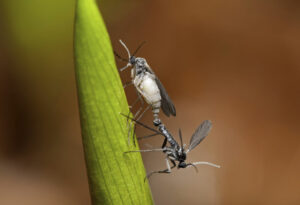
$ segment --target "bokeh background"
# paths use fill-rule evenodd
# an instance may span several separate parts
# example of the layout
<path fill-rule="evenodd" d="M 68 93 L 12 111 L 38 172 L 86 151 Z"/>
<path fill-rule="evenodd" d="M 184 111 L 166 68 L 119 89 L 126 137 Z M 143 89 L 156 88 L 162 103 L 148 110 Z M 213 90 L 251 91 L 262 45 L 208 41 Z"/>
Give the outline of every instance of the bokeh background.
<path fill-rule="evenodd" d="M 296 0 L 219 0 L 201 1 L 197 0 L 175 1 L 100 0 L 98 3 L 108 28 L 114 48 L 122 55 L 127 55 L 118 42 L 118 38 L 124 40 L 130 49 L 134 50 L 144 39 L 148 42 L 139 52 L 139 56 L 145 57 L 163 83 L 177 108 L 177 118 L 162 119 L 175 136 L 181 126 L 186 144 L 198 125 L 205 119 L 212 119 L 214 127 L 210 134 L 187 158 L 191 161 L 208 161 L 220 164 L 223 168 L 219 169 L 202 166 L 197 174 L 193 169 L 175 170 L 172 174 L 153 176 L 150 181 L 155 202 L 159 205 L 166 204 L 256 204 L 289 205 L 300 204 L 300 53 L 300 2 Z M 0 191 L 0 204 L 48 205 L 84 205 L 90 203 L 87 180 L 82 149 L 73 62 L 73 23 L 75 0 L 28 0 L 24 1 L 12 0 L 0 0 Z M 146 153 L 143 157 L 147 171 L 165 168 L 162 153 Z M 140 142 L 141 148 L 146 145 L 159 146 L 162 141 L 161 136 Z M 128 102 L 134 102 L 135 96 L 133 88 L 127 88 Z M 151 112 L 142 119 L 144 123 L 151 124 Z M 121 74 L 124 81 L 129 80 L 129 70 Z M 148 132 L 139 128 L 138 135 L 143 135 Z M 125 65 L 118 61 L 118 67 Z"/>

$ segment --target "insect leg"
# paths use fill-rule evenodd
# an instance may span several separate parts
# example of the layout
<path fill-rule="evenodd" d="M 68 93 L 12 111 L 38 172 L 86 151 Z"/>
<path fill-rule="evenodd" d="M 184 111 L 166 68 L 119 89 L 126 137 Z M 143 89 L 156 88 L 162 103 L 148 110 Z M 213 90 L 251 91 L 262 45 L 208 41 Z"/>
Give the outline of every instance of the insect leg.
<path fill-rule="evenodd" d="M 144 111 L 140 114 L 136 120 L 137 121 L 139 121 L 144 114 L 150 107 L 150 105 L 148 105 Z M 132 137 L 135 144 L 135 142 L 134 135 L 136 131 L 136 126 L 134 122 L 133 126 L 133 130 Z"/>
<path fill-rule="evenodd" d="M 131 110 L 140 99 L 141 105 L 142 106 L 138 109 L 142 109 L 143 103 L 143 102 L 140 96 L 139 95 L 138 93 L 138 98 L 135 100 L 133 104 L 129 106 L 129 110 L 130 109 L 126 118 L 127 118 L 127 129 L 129 129 L 129 131 L 132 123 L 130 123 L 129 124 L 129 119 L 131 118 L 129 118 Z M 128 133 L 128 138 L 130 134 L 131 133 Z M 128 125 L 130 124 L 130 126 Z"/>
<path fill-rule="evenodd" d="M 131 64 L 129 62 L 127 65 L 119 69 L 120 72 L 124 71 L 125 69 L 131 66 Z"/>
<path fill-rule="evenodd" d="M 176 167 L 176 165 L 175 161 L 170 159 L 170 162 L 171 160 L 173 167 L 172 165 L 171 169 L 175 167 Z"/>
<path fill-rule="evenodd" d="M 137 91 L 136 89 L 136 92 L 138 97 L 134 102 L 133 104 L 129 106 L 130 110 L 129 113 L 134 106 L 135 106 L 138 101 L 140 101 L 141 105 L 137 112 L 134 114 L 134 119 L 135 119 L 138 113 L 142 110 L 144 103 L 144 102 L 141 96 Z M 128 123 L 129 118 L 129 114 L 128 113 L 127 122 Z"/>
<path fill-rule="evenodd" d="M 128 122 L 130 118 L 129 116 L 132 108 L 133 108 L 139 100 L 141 103 L 141 108 L 140 106 L 139 110 L 142 109 L 143 107 L 144 102 L 143 101 L 139 93 L 137 91 L 138 99 L 137 97 L 133 104 L 129 106 L 130 111 L 129 112 L 127 116 L 127 128 L 128 126 Z M 133 115 L 136 116 L 136 115 L 137 114 Z M 135 118 L 136 117 L 132 118 L 135 119 Z M 137 111 L 139 112 L 141 111 Z"/>
<path fill-rule="evenodd" d="M 156 133 L 154 134 L 148 135 L 136 138 L 139 140 L 145 139 L 148 138 L 155 136 L 160 135 L 160 133 Z"/>
<path fill-rule="evenodd" d="M 149 152 L 160 151 L 164 151 L 168 149 L 165 148 L 155 148 L 155 149 L 141 150 L 132 150 L 124 152 L 125 154 L 129 153 L 138 152 Z"/>
<path fill-rule="evenodd" d="M 145 113 L 151 106 L 152 105 L 148 105 L 145 109 L 138 117 L 136 120 L 137 121 L 139 121 Z M 135 117 L 137 117 L 136 115 Z"/>
<path fill-rule="evenodd" d="M 163 144 L 162 143 L 162 148 L 164 148 L 166 146 L 167 142 L 167 138 L 165 138 Z"/>
<path fill-rule="evenodd" d="M 130 107 L 132 108 L 139 100 L 141 104 L 141 105 L 137 112 L 135 113 L 134 118 L 135 120 L 136 118 L 142 110 L 144 105 L 144 101 L 141 96 L 139 92 L 136 90 L 136 91 L 138 98 L 137 98 L 135 103 Z"/>
<path fill-rule="evenodd" d="M 159 131 L 157 131 L 157 130 L 146 125 L 136 120 L 121 113 L 120 112 L 121 115 L 130 119 L 133 121 L 137 124 L 149 130 L 150 130 L 155 133 L 163 135 L 163 133 Z"/>
<path fill-rule="evenodd" d="M 153 174 L 158 173 L 162 173 L 169 174 L 171 173 L 171 169 L 173 169 L 176 165 L 176 164 L 172 159 L 171 161 L 173 165 L 172 166 L 171 168 L 169 162 L 168 157 L 165 158 L 166 161 L 167 169 L 157 171 L 153 171 L 147 174 L 147 175 L 144 180 L 145 182 L 147 178 L 149 179 Z"/>
<path fill-rule="evenodd" d="M 123 87 L 124 89 L 130 85 L 133 85 L 133 82 L 131 81 L 127 82 L 123 85 Z"/>
<path fill-rule="evenodd" d="M 131 132 L 132 132 L 132 136 L 134 144 L 135 147 L 135 141 L 134 137 L 135 131 L 135 125 L 133 125 L 133 128 L 131 128 L 133 123 L 131 121 L 129 124 L 129 117 L 130 111 L 129 112 L 127 117 L 127 121 L 128 135 L 128 144 L 130 144 L 130 138 Z M 142 99 L 140 94 L 137 92 L 138 97 L 135 101 L 130 107 L 129 105 L 130 109 L 131 110 L 136 104 L 139 100 L 141 103 L 141 105 L 137 112 L 134 115 L 134 120 L 139 113 L 140 113 L 143 108 L 144 103 L 143 99 Z M 133 133 L 132 131 L 133 130 Z"/>

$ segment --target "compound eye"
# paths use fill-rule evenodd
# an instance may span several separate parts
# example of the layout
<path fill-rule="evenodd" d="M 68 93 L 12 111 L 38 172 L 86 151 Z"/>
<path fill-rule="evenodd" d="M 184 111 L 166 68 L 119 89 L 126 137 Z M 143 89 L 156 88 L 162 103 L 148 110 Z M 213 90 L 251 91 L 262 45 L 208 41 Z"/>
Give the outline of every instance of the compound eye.
<path fill-rule="evenodd" d="M 135 64 L 135 60 L 134 59 L 130 59 L 130 64 L 134 65 Z"/>
<path fill-rule="evenodd" d="M 135 65 L 136 61 L 136 60 L 135 56 L 131 56 L 129 60 L 130 62 L 130 64 Z"/>

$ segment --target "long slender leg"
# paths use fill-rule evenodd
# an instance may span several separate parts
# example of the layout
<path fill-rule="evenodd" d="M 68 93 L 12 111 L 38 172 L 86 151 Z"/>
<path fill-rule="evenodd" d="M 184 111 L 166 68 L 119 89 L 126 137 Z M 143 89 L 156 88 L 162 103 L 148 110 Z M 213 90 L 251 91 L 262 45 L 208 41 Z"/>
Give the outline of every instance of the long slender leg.
<path fill-rule="evenodd" d="M 137 121 L 139 121 L 144 114 L 150 107 L 150 106 L 149 104 L 146 108 L 136 120 Z M 133 127 L 133 131 L 132 136 L 134 143 L 135 146 L 135 142 L 134 135 L 136 131 L 136 126 L 134 122 Z"/>
<path fill-rule="evenodd" d="M 163 144 L 162 143 L 162 148 L 166 147 L 167 142 L 167 138 L 165 138 Z"/>
<path fill-rule="evenodd" d="M 144 124 L 138 121 L 137 121 L 134 119 L 125 115 L 126 114 L 120 113 L 121 115 L 132 120 L 133 121 L 137 124 L 147 129 L 152 131 L 152 132 L 162 135 L 164 134 L 159 131 Z"/>
<path fill-rule="evenodd" d="M 168 160 L 168 157 L 165 158 L 166 161 L 167 169 L 157 171 L 153 171 L 147 174 L 147 175 L 144 180 L 144 182 L 147 178 L 149 179 L 153 174 L 158 173 L 162 173 L 169 174 L 171 173 L 171 169 L 173 169 L 176 165 L 176 164 L 172 159 L 171 161 L 173 165 L 172 166 L 171 168 Z"/>
<path fill-rule="evenodd" d="M 132 136 L 134 144 L 135 147 L 135 141 L 134 137 L 135 131 L 135 124 L 133 128 L 131 128 L 133 123 L 128 121 L 129 119 L 129 117 L 130 111 L 129 111 L 127 119 L 128 136 L 128 144 L 130 144 L 130 136 L 132 129 L 133 131 Z M 144 104 L 144 102 L 141 96 L 136 89 L 136 92 L 138 96 L 138 97 L 135 101 L 130 108 L 133 108 L 138 101 L 142 102 L 141 103 L 141 105 L 137 112 L 135 113 L 134 118 L 135 119 L 139 114 L 143 108 Z"/>
<path fill-rule="evenodd" d="M 132 124 L 134 123 L 130 122 L 129 123 L 129 118 L 130 120 L 129 116 L 131 112 L 131 108 L 140 100 L 142 105 L 141 106 L 139 109 L 142 109 L 143 107 L 143 102 L 141 98 L 139 96 L 132 105 L 133 106 L 129 106 L 130 108 L 130 109 L 127 116 L 127 121 L 128 137 L 128 144 L 130 144 L 130 137 L 132 130 L 133 129 L 136 127 L 132 128 Z M 133 136 L 133 140 L 135 146 L 135 144 L 134 135 L 135 131 L 134 129 Z M 135 115 L 134 118 L 135 120 Z M 140 112 L 139 110 L 138 112 Z"/>
<path fill-rule="evenodd" d="M 154 134 L 148 135 L 136 138 L 139 140 L 140 140 L 152 137 L 158 135 L 160 135 L 160 133 L 156 133 Z"/>
<path fill-rule="evenodd" d="M 133 104 L 129 106 L 129 110 L 130 109 L 127 116 L 127 124 L 129 120 L 129 117 L 131 110 L 136 104 L 139 100 L 141 103 L 141 105 L 136 114 L 135 113 L 134 118 L 135 120 L 135 115 L 136 117 L 137 113 L 141 112 L 139 110 L 141 110 L 143 108 L 144 102 L 139 93 L 136 91 L 138 96 L 138 99 L 137 97 Z"/>
<path fill-rule="evenodd" d="M 132 150 L 124 152 L 125 154 L 129 153 L 138 152 L 149 152 L 160 151 L 164 151 L 168 149 L 165 148 L 155 148 L 155 149 L 141 150 Z"/>
<path fill-rule="evenodd" d="M 170 161 L 171 161 L 173 166 L 172 167 L 172 168 L 176 167 L 176 165 L 175 161 L 170 159 Z"/>
<path fill-rule="evenodd" d="M 144 105 L 144 102 L 141 96 L 137 90 L 136 91 L 136 92 L 138 96 L 137 100 L 136 101 L 131 107 L 132 109 L 133 107 L 136 103 L 138 101 L 142 102 L 141 103 L 141 105 L 137 112 L 135 113 L 134 118 L 135 120 L 136 118 L 142 110 Z"/>
<path fill-rule="evenodd" d="M 129 62 L 127 65 L 119 69 L 120 72 L 124 71 L 124 70 L 130 66 Z"/>
<path fill-rule="evenodd" d="M 138 97 L 136 99 L 132 105 L 131 104 L 130 108 L 133 108 L 136 104 L 139 100 L 141 104 L 141 108 L 142 106 L 143 108 L 144 102 L 140 94 L 137 92 Z"/>
<path fill-rule="evenodd" d="M 133 85 L 133 82 L 131 81 L 127 82 L 125 82 L 125 84 L 123 86 L 124 89 L 130 85 Z"/>
<path fill-rule="evenodd" d="M 141 107 L 139 111 L 135 114 L 134 119 L 137 117 L 136 121 L 139 121 L 144 114 L 150 107 L 150 105 L 148 105 L 144 111 L 138 116 L 139 112 L 141 111 L 142 107 Z M 133 123 L 133 129 L 132 127 L 133 132 L 132 133 L 132 137 L 135 144 L 135 141 L 134 136 L 136 129 L 136 127 L 134 123 L 130 122 L 130 127 L 131 127 Z M 127 140 L 130 142 L 130 139 Z M 130 132 L 128 133 L 131 133 L 131 129 Z M 129 135 L 128 136 L 129 138 Z"/>
<path fill-rule="evenodd" d="M 148 105 L 144 111 L 140 114 L 136 120 L 137 121 L 138 121 L 142 118 L 146 111 L 148 111 L 151 106 L 152 105 Z"/>
<path fill-rule="evenodd" d="M 127 121 L 128 123 L 130 113 L 132 108 L 135 106 L 138 101 L 140 101 L 141 105 L 140 107 L 137 112 L 140 112 L 139 110 L 141 110 L 143 108 L 144 102 L 141 96 L 136 89 L 135 89 L 137 96 L 138 96 L 132 105 L 129 106 L 129 110 L 130 109 L 127 116 Z M 135 116 L 138 114 L 136 113 L 134 116 L 134 118 L 135 120 Z M 131 81 L 130 83 L 132 83 Z"/>
<path fill-rule="evenodd" d="M 155 133 L 150 135 L 139 137 L 138 140 L 140 140 L 151 137 L 158 135 L 162 135 L 159 133 Z M 167 138 L 164 138 L 164 141 L 162 145 L 162 148 L 165 148 L 167 143 Z"/>

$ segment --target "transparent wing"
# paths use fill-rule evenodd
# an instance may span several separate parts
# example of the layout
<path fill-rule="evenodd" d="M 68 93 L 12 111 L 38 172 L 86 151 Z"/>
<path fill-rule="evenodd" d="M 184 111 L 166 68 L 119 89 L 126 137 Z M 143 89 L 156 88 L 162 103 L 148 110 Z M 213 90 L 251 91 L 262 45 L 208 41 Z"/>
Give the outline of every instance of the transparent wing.
<path fill-rule="evenodd" d="M 160 91 L 161 97 L 161 107 L 165 115 L 169 117 L 171 113 L 171 115 L 176 116 L 176 110 L 174 105 L 172 101 L 168 95 L 164 87 L 158 78 L 156 76 L 155 81 L 156 79 L 156 83 Z"/>
<path fill-rule="evenodd" d="M 210 120 L 207 120 L 203 121 L 192 136 L 191 138 L 189 147 L 187 151 L 188 152 L 195 148 L 208 134 L 212 127 L 212 124 Z"/>

